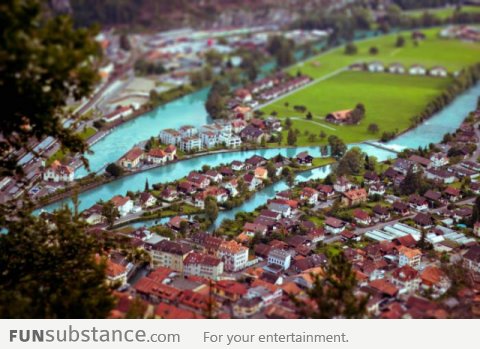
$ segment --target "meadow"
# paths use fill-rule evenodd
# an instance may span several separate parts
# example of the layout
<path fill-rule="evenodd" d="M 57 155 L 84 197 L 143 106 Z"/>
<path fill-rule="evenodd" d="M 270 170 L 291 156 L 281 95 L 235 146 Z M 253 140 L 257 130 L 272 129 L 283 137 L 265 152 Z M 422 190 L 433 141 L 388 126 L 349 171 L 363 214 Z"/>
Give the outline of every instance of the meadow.
<path fill-rule="evenodd" d="M 411 32 L 400 33 L 405 39 L 404 47 L 396 47 L 395 43 L 399 33 L 370 39 L 355 43 L 359 51 L 353 55 L 346 55 L 343 46 L 327 52 L 289 68 L 290 74 L 295 74 L 299 71 L 315 79 L 314 83 L 296 92 L 265 105 L 261 110 L 267 115 L 275 112 L 282 121 L 290 117 L 294 124 L 293 128 L 300 131 L 296 145 L 308 145 L 324 143 L 326 139 L 309 140 L 310 133 L 318 135 L 323 131 L 326 135 L 335 134 L 348 143 L 381 138 L 382 132 L 401 132 L 411 126 L 411 118 L 424 110 L 425 106 L 438 95 L 452 82 L 452 78 L 437 78 L 425 76 L 396 75 L 384 73 L 357 72 L 344 70 L 353 63 L 379 61 L 386 65 L 395 62 L 403 63 L 407 68 L 414 64 L 421 64 L 428 68 L 439 66 L 445 67 L 451 75 L 468 66 L 480 62 L 480 47 L 479 43 L 463 42 L 458 40 L 439 38 L 439 28 L 422 30 L 427 39 L 415 43 L 411 38 Z M 357 125 L 335 125 L 324 121 L 325 116 L 332 111 L 354 108 L 357 103 L 363 103 L 367 109 L 366 117 Z M 294 110 L 295 105 L 305 106 L 313 115 L 313 120 L 307 120 L 304 113 L 299 113 Z M 370 123 L 376 123 L 381 130 L 376 134 L 368 133 L 367 128 Z M 374 46 L 380 51 L 377 55 L 371 55 L 368 50 Z M 286 144 L 286 130 L 282 141 Z"/>
<path fill-rule="evenodd" d="M 298 146 L 317 144 L 321 140 L 319 136 L 322 131 L 326 136 L 323 141 L 330 135 L 337 135 L 347 143 L 352 143 L 379 138 L 384 131 L 403 131 L 411 125 L 411 117 L 421 112 L 427 104 L 444 90 L 452 80 L 451 78 L 437 78 L 422 76 L 396 75 L 384 73 L 375 73 L 346 71 L 291 95 L 263 109 L 267 115 L 276 112 L 277 116 L 284 121 L 288 116 L 293 121 L 293 129 L 298 129 L 300 133 L 296 140 Z M 366 115 L 358 125 L 337 125 L 324 121 L 325 116 L 332 111 L 354 108 L 357 103 L 364 103 L 366 110 Z M 314 115 L 311 120 L 306 120 L 306 113 L 300 113 L 294 110 L 294 105 L 304 105 Z M 376 123 L 379 127 L 379 132 L 375 134 L 369 133 L 367 129 L 370 123 Z M 318 136 L 316 140 L 309 140 L 310 133 Z M 284 143 L 287 138 L 286 130 L 284 132 Z"/>
<path fill-rule="evenodd" d="M 407 11 L 404 13 L 409 16 L 415 18 L 420 18 L 425 13 L 433 15 L 441 19 L 446 19 L 452 17 L 456 10 L 456 7 L 444 7 L 446 8 L 430 9 L 423 9 Z M 480 13 L 480 6 L 462 6 L 459 13 Z"/>
<path fill-rule="evenodd" d="M 442 38 L 438 36 L 439 28 L 422 30 L 427 39 L 419 41 L 415 44 L 411 37 L 411 32 L 406 32 L 367 39 L 355 43 L 358 49 L 357 53 L 353 55 L 344 54 L 344 47 L 337 48 L 298 64 L 290 68 L 289 72 L 294 74 L 299 71 L 316 79 L 357 62 L 366 62 L 379 61 L 385 64 L 398 62 L 408 66 L 415 64 L 421 64 L 428 68 L 439 65 L 444 67 L 451 72 L 457 72 L 466 66 L 479 62 L 480 52 L 480 47 L 479 43 L 465 42 L 459 40 Z M 405 46 L 396 48 L 396 40 L 399 34 L 405 38 Z M 373 55 L 368 52 L 372 46 L 378 48 L 378 54 Z"/>

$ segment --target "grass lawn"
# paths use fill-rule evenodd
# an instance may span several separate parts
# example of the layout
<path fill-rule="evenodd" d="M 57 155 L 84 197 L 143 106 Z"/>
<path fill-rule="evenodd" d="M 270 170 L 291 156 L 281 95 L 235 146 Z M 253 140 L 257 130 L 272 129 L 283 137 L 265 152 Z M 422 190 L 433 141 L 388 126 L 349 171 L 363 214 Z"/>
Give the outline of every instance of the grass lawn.
<path fill-rule="evenodd" d="M 323 141 L 330 135 L 336 135 L 347 143 L 354 143 L 377 138 L 385 131 L 402 131 L 409 127 L 411 118 L 423 110 L 426 104 L 440 93 L 452 80 L 448 78 L 441 78 L 423 77 L 382 73 L 355 72 L 347 71 L 297 92 L 262 109 L 267 115 L 275 110 L 281 120 L 289 116 L 292 120 L 294 129 L 298 129 L 300 133 L 297 138 L 297 146 L 318 144 L 320 140 L 319 135 L 322 131 L 327 135 Z M 366 106 L 366 117 L 357 125 L 335 125 L 324 121 L 324 116 L 333 111 L 353 108 L 359 101 Z M 304 114 L 300 114 L 293 109 L 293 105 L 305 105 L 313 115 L 313 120 L 307 120 Z M 370 134 L 367 130 L 369 123 L 376 123 L 381 131 L 377 134 Z M 317 135 L 317 141 L 311 142 L 308 138 L 312 133 Z M 286 130 L 284 134 L 283 141 L 287 140 Z M 283 104 L 288 101 L 289 108 Z"/>
<path fill-rule="evenodd" d="M 335 162 L 336 161 L 332 158 L 314 158 L 312 164 L 312 166 L 316 167 L 320 166 L 324 166 Z"/>
<path fill-rule="evenodd" d="M 88 127 L 80 133 L 78 134 L 82 140 L 85 140 L 91 137 L 98 132 L 97 131 L 97 130 L 91 127 Z"/>
<path fill-rule="evenodd" d="M 452 17 L 455 11 L 455 7 L 446 7 L 444 8 L 431 8 L 416 10 L 406 11 L 405 14 L 411 17 L 415 18 L 419 18 L 426 12 L 435 16 L 441 19 L 446 19 Z M 462 6 L 460 13 L 480 13 L 480 6 Z"/>
<path fill-rule="evenodd" d="M 400 48 L 394 47 L 398 34 L 393 34 L 365 40 L 355 43 L 358 49 L 358 53 L 354 55 L 345 55 L 343 46 L 300 63 L 289 69 L 290 73 L 294 74 L 299 70 L 303 73 L 315 78 L 320 78 L 339 69 L 346 67 L 355 62 L 368 62 L 376 60 L 380 61 L 386 64 L 395 62 L 399 62 L 409 66 L 415 64 L 422 64 L 429 68 L 438 65 L 442 65 L 451 72 L 457 71 L 466 66 L 476 63 L 480 54 L 480 45 L 476 43 L 463 42 L 458 40 L 451 39 L 445 39 L 438 37 L 439 28 L 435 28 L 421 31 L 428 37 L 416 46 L 410 38 L 410 32 L 403 32 L 402 35 L 407 39 L 404 46 Z M 376 55 L 369 55 L 369 48 L 373 46 L 377 47 L 380 52 Z"/>

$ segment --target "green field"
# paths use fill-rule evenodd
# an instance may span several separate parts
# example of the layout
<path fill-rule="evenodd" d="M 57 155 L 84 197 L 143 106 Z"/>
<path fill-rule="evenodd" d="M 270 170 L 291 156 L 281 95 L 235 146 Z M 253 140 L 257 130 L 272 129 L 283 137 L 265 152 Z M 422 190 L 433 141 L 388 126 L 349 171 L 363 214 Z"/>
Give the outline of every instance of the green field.
<path fill-rule="evenodd" d="M 304 145 L 319 144 L 320 138 L 313 142 L 308 140 L 310 134 L 319 135 L 322 130 L 328 135 L 337 135 L 348 143 L 352 143 L 372 139 L 379 138 L 382 132 L 387 131 L 404 130 L 410 126 L 410 118 L 423 110 L 426 104 L 440 93 L 451 82 L 451 78 L 438 78 L 403 75 L 396 75 L 384 73 L 352 72 L 348 71 L 314 85 L 291 95 L 263 109 L 266 114 L 276 111 L 279 118 L 283 120 L 289 116 L 292 120 L 294 129 L 300 129 L 300 134 L 297 140 L 297 145 Z M 325 115 L 333 111 L 353 108 L 359 101 L 366 106 L 366 117 L 357 125 L 336 125 L 324 121 Z M 304 115 L 294 111 L 293 105 L 305 105 L 313 115 L 313 120 L 307 120 Z M 368 133 L 367 128 L 370 123 L 377 123 L 381 131 L 375 135 Z M 289 102 L 289 107 L 285 106 L 284 102 Z M 285 143 L 287 138 L 285 130 L 284 139 Z"/>
<path fill-rule="evenodd" d="M 428 13 L 433 15 L 441 19 L 446 19 L 452 17 L 455 11 L 455 7 L 446 7 L 448 8 L 429 9 L 425 9 L 406 11 L 405 14 L 411 17 L 416 18 L 420 18 L 424 13 Z M 480 13 L 480 6 L 462 6 L 460 13 Z"/>
<path fill-rule="evenodd" d="M 480 61 L 480 44 L 438 38 L 439 28 L 422 31 L 428 36 L 416 46 L 410 38 L 410 32 L 401 33 L 406 39 L 405 47 L 395 48 L 397 34 L 379 37 L 356 43 L 359 52 L 354 55 L 345 55 L 343 47 L 328 52 L 301 63 L 289 69 L 290 73 L 294 74 L 299 70 L 317 80 L 313 84 L 269 104 L 260 109 L 267 115 L 275 111 L 280 119 L 291 118 L 295 128 L 300 130 L 296 145 L 308 145 L 320 143 L 320 138 L 314 141 L 308 139 L 310 134 L 320 135 L 321 130 L 328 135 L 335 134 L 346 142 L 350 143 L 379 138 L 384 131 L 403 131 L 411 125 L 411 118 L 423 111 L 426 105 L 444 90 L 452 80 L 448 78 L 435 78 L 424 76 L 397 75 L 382 73 L 342 71 L 352 63 L 378 61 L 386 64 L 399 62 L 407 66 L 421 64 L 428 68 L 439 65 L 444 66 L 451 74 Z M 357 103 L 363 103 L 367 111 L 366 116 L 359 125 L 348 126 L 331 124 L 324 121 L 325 115 L 333 111 L 354 108 Z M 297 112 L 292 107 L 296 105 L 304 105 L 314 116 L 313 120 L 306 120 L 305 115 Z M 370 123 L 377 123 L 380 129 L 379 134 L 371 134 L 366 131 Z M 379 49 L 379 54 L 372 56 L 368 52 L 373 45 Z M 286 145 L 286 131 L 284 131 L 284 142 Z"/>
<path fill-rule="evenodd" d="M 358 48 L 358 53 L 354 55 L 345 55 L 343 47 L 338 48 L 321 55 L 300 63 L 289 69 L 290 73 L 294 74 L 299 70 L 303 73 L 315 78 L 320 78 L 339 69 L 346 67 L 355 62 L 363 62 L 380 61 L 386 64 L 395 62 L 399 62 L 408 66 L 415 64 L 422 64 L 429 68 L 438 65 L 442 65 L 451 72 L 457 71 L 468 65 L 478 62 L 480 55 L 480 45 L 475 43 L 465 42 L 440 38 L 438 36 L 439 28 L 421 31 L 428 37 L 416 46 L 410 38 L 410 32 L 406 32 L 402 33 L 406 40 L 404 47 L 399 48 L 395 47 L 395 44 L 398 34 L 394 34 L 365 40 L 355 43 Z M 380 52 L 376 55 L 369 54 L 369 49 L 373 46 L 377 47 Z"/>

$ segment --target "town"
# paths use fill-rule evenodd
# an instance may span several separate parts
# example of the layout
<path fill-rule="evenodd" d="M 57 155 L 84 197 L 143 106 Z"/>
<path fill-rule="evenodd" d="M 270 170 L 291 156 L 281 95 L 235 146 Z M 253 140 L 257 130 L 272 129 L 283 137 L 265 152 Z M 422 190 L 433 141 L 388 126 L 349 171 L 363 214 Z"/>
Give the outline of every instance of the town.
<path fill-rule="evenodd" d="M 468 319 L 480 317 L 480 7 L 477 2 L 433 2 L 423 6 L 405 1 L 311 1 L 239 4 L 235 1 L 178 3 L 171 7 L 146 1 L 88 5 L 88 1 L 61 0 L 29 10 L 24 0 L 13 0 L 23 5 L 11 10 L 5 55 L 11 75 L 0 81 L 9 109 L 0 133 L 0 263 L 5 270 L 0 283 L 0 314 L 8 318 L 206 319 L 368 319 Z M 21 12 L 28 23 L 50 23 L 40 34 L 33 24 L 23 32 L 13 25 Z M 42 48 L 30 47 L 30 40 Z"/>

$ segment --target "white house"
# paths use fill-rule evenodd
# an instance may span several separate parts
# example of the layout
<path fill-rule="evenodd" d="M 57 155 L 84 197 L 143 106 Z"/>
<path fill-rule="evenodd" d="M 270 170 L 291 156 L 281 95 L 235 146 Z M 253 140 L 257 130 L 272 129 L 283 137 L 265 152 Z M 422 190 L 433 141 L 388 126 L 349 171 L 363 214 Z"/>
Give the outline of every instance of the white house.
<path fill-rule="evenodd" d="M 178 145 L 182 137 L 181 133 L 173 129 L 165 129 L 161 131 L 160 130 L 159 137 L 160 141 L 164 144 L 171 144 Z"/>
<path fill-rule="evenodd" d="M 395 74 L 404 74 L 406 70 L 405 71 L 405 67 L 402 64 L 398 63 L 394 63 L 390 65 L 388 69 L 389 72 Z"/>
<path fill-rule="evenodd" d="M 442 167 L 449 164 L 449 159 L 447 155 L 443 153 L 433 153 L 430 158 L 432 167 Z"/>
<path fill-rule="evenodd" d="M 427 72 L 425 67 L 424 67 L 420 65 L 416 64 L 417 65 L 412 65 L 409 70 L 409 74 L 412 75 L 426 75 Z"/>
<path fill-rule="evenodd" d="M 147 155 L 147 160 L 149 163 L 158 164 L 162 164 L 166 163 L 168 158 L 166 153 L 161 149 L 156 148 L 150 150 Z"/>
<path fill-rule="evenodd" d="M 131 212 L 133 209 L 133 201 L 128 197 L 124 197 L 119 195 L 112 198 L 111 201 L 118 210 L 120 214 L 120 216 L 124 216 Z"/>
<path fill-rule="evenodd" d="M 384 66 L 381 62 L 376 61 L 368 64 L 367 67 L 370 72 L 383 72 L 385 71 L 385 67 Z"/>
<path fill-rule="evenodd" d="M 291 261 L 291 254 L 287 251 L 279 249 L 274 249 L 269 252 L 268 257 L 268 262 L 269 264 L 273 264 L 281 266 L 284 270 L 286 270 L 290 267 Z"/>
<path fill-rule="evenodd" d="M 431 68 L 429 72 L 429 75 L 437 77 L 447 77 L 448 75 L 448 74 L 447 70 L 443 67 L 439 66 L 434 66 L 436 67 Z"/>
<path fill-rule="evenodd" d="M 197 136 L 193 136 L 189 137 L 185 137 L 181 138 L 179 145 L 180 149 L 185 152 L 196 151 L 198 151 L 202 149 L 202 144 L 201 139 Z"/>
<path fill-rule="evenodd" d="M 248 260 L 248 253 L 249 249 L 233 240 L 229 240 L 231 241 L 226 241 L 221 244 L 217 252 L 218 257 L 222 259 L 224 263 L 224 269 L 229 272 L 236 272 L 241 270 L 245 268 L 247 264 Z"/>
<path fill-rule="evenodd" d="M 56 182 L 74 182 L 74 169 L 68 166 L 61 164 L 57 159 L 43 172 L 43 178 L 45 181 Z"/>

